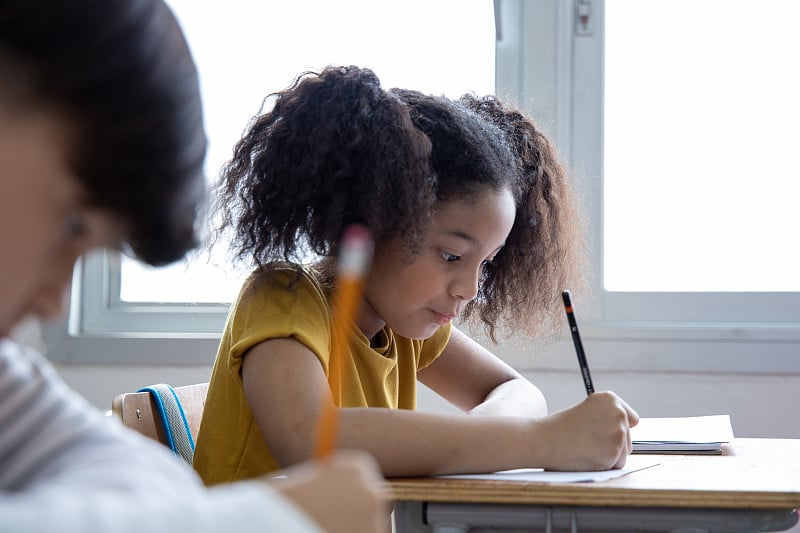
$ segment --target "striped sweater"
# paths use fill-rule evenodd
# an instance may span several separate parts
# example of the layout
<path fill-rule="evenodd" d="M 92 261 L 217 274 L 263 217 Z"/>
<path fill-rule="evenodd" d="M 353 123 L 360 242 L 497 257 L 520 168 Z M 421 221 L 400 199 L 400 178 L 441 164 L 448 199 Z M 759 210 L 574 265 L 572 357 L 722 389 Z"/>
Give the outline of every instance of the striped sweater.
<path fill-rule="evenodd" d="M 3 533 L 72 532 L 191 532 L 248 531 L 313 532 L 318 530 L 298 509 L 260 482 L 246 482 L 206 489 L 191 468 L 165 447 L 124 428 L 114 419 L 105 416 L 66 386 L 49 363 L 39 354 L 0 338 L 0 529 Z"/>

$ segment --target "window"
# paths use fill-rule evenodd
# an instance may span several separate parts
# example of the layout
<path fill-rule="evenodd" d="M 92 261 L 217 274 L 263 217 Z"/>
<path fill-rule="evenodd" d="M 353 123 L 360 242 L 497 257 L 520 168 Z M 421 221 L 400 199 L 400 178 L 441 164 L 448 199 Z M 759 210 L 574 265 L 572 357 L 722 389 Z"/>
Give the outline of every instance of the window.
<path fill-rule="evenodd" d="M 791 244 L 800 225 L 796 205 L 800 184 L 794 153 L 798 138 L 800 76 L 791 66 L 800 38 L 791 28 L 793 16 L 800 14 L 800 6 L 788 0 L 774 0 L 758 3 L 682 0 L 665 4 L 649 0 L 630 3 L 610 2 L 605 3 L 602 168 L 602 280 L 608 303 L 606 316 L 622 320 L 651 320 L 702 323 L 724 328 L 749 323 L 774 326 L 797 321 L 792 315 L 800 303 L 800 251 Z"/>
<path fill-rule="evenodd" d="M 791 156 L 799 139 L 794 128 L 800 115 L 796 96 L 800 79 L 791 66 L 800 38 L 789 27 L 799 7 L 787 0 L 756 2 L 660 2 L 641 0 L 634 2 L 592 2 L 590 31 L 582 35 L 579 22 L 574 27 L 570 125 L 572 165 L 581 180 L 591 217 L 593 254 L 598 280 L 595 295 L 586 308 L 587 337 L 620 368 L 762 372 L 795 372 L 800 338 L 800 284 L 797 277 L 800 255 L 792 244 L 800 225 L 797 216 L 798 169 Z"/>
<path fill-rule="evenodd" d="M 800 259 L 793 234 L 800 229 L 796 206 L 800 177 L 790 158 L 800 139 L 791 127 L 800 122 L 800 80 L 791 67 L 800 39 L 791 27 L 799 9 L 792 0 L 766 0 L 762 2 L 690 1 L 515 0 L 432 2 L 354 2 L 355 12 L 389 25 L 368 35 L 341 29 L 351 18 L 332 23 L 339 31 L 328 37 L 305 15 L 318 12 L 318 19 L 332 21 L 345 9 L 340 2 L 335 10 L 303 2 L 269 3 L 269 14 L 243 16 L 235 11 L 249 2 L 195 3 L 215 24 L 183 20 L 191 40 L 193 31 L 228 21 L 241 34 L 230 38 L 264 37 L 295 20 L 304 21 L 277 45 L 238 45 L 237 49 L 283 50 L 323 41 L 327 52 L 346 34 L 358 37 L 351 55 L 304 59 L 302 64 L 289 62 L 288 56 L 258 50 L 257 59 L 271 66 L 261 74 L 279 73 L 279 78 L 238 83 L 242 71 L 254 68 L 232 66 L 220 93 L 258 86 L 230 126 L 230 139 L 212 142 L 208 174 L 214 176 L 232 143 L 267 92 L 285 87 L 304 68 L 342 61 L 372 65 L 387 85 L 414 86 L 433 91 L 461 93 L 466 87 L 511 98 L 535 116 L 576 176 L 590 218 L 591 252 L 597 283 L 588 300 L 575 302 L 594 369 L 795 373 L 800 337 Z M 137 272 L 111 255 L 83 262 L 81 313 L 90 313 L 92 292 L 101 295 L 94 321 L 108 321 L 106 333 L 119 339 L 119 323 L 133 323 L 140 310 L 146 337 L 162 336 L 171 343 L 177 331 L 196 331 L 178 350 L 194 349 L 196 337 L 209 336 L 211 357 L 227 306 L 215 295 L 189 303 L 180 293 L 168 298 L 178 304 L 154 304 L 142 287 L 156 287 L 155 281 L 139 281 L 131 292 L 125 287 Z M 561 345 L 523 349 L 501 346 L 496 352 L 518 367 L 529 368 L 535 354 L 537 366 L 574 368 L 574 354 L 567 335 Z M 401 58 L 389 60 L 388 51 L 365 56 L 385 42 L 409 42 L 409 34 L 427 43 L 419 51 L 404 47 Z M 214 281 L 214 289 L 233 296 L 239 280 Z M 225 39 L 216 39 L 210 53 L 221 56 Z M 153 317 L 162 317 L 163 331 L 153 333 Z M 209 112 L 208 131 L 223 130 Z M 278 14 L 277 9 L 298 9 L 303 15 Z M 204 51 L 195 49 L 202 69 Z M 254 25 L 242 31 L 241 18 Z M 181 278 L 186 265 L 173 267 Z M 412 70 L 394 73 L 392 65 Z M 463 72 L 477 77 L 456 80 Z"/>
<path fill-rule="evenodd" d="M 494 7 L 490 0 L 465 3 L 459 0 L 411 0 L 376 2 L 368 0 L 308 0 L 285 2 L 167 0 L 183 27 L 199 69 L 209 147 L 205 173 L 213 182 L 250 119 L 259 112 L 267 94 L 288 87 L 301 72 L 320 69 L 328 64 L 355 64 L 372 68 L 386 87 L 405 87 L 457 96 L 468 90 L 487 95 L 495 90 L 495 40 Z M 225 250 L 217 249 L 210 257 L 205 249 L 166 269 L 152 269 L 117 254 L 99 253 L 85 259 L 77 267 L 69 326 L 52 345 L 71 344 L 76 347 L 65 354 L 51 354 L 57 359 L 84 360 L 103 359 L 110 349 L 90 347 L 97 338 L 112 338 L 135 344 L 134 339 L 190 339 L 194 342 L 216 339 L 222 329 L 229 303 L 235 298 L 245 273 L 234 271 Z M 203 343 L 204 351 L 213 351 L 209 343 Z"/>
<path fill-rule="evenodd" d="M 354 64 L 373 68 L 385 87 L 399 86 L 458 96 L 468 88 L 482 94 L 494 93 L 494 29 L 492 4 L 486 0 L 466 6 L 456 0 L 429 2 L 422 0 L 395 2 L 375 2 L 366 0 L 277 2 L 168 0 L 182 23 L 200 71 L 210 146 L 205 173 L 213 179 L 230 155 L 246 124 L 259 110 L 267 93 L 287 87 L 299 73 L 333 64 Z M 151 269 L 125 257 L 120 264 L 119 304 L 147 304 L 151 302 L 171 302 L 199 304 L 231 301 L 237 293 L 245 272 L 231 272 L 230 261 L 222 252 L 210 259 L 202 253 L 166 269 Z"/>

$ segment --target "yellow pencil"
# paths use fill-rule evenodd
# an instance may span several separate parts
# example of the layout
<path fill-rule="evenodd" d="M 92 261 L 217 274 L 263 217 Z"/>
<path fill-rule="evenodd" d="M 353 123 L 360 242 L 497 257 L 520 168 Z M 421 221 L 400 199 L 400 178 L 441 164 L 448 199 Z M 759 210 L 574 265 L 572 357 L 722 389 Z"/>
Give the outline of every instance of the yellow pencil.
<path fill-rule="evenodd" d="M 347 339 L 361 299 L 363 280 L 370 263 L 372 251 L 372 239 L 368 229 L 359 225 L 352 225 L 346 228 L 342 236 L 338 261 L 338 271 L 335 290 L 332 298 L 331 349 L 329 357 L 329 380 L 332 402 L 327 394 L 323 394 L 323 403 L 318 424 L 315 458 L 323 458 L 329 456 L 335 446 L 338 432 L 337 404 L 341 399 L 343 388 L 343 363 L 348 351 Z"/>

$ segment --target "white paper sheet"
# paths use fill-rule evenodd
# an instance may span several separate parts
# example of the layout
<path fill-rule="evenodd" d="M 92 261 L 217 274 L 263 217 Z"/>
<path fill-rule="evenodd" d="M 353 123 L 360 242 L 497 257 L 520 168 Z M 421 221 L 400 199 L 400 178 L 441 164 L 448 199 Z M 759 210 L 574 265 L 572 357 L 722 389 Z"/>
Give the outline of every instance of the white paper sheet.
<path fill-rule="evenodd" d="M 605 471 L 562 472 L 558 471 L 546 471 L 542 469 L 517 469 L 485 474 L 469 474 L 438 476 L 436 477 L 447 478 L 512 481 L 529 482 L 552 482 L 556 483 L 575 482 L 596 482 L 610 480 L 640 470 L 658 465 L 659 463 L 651 458 L 640 456 L 628 456 L 625 468 Z"/>

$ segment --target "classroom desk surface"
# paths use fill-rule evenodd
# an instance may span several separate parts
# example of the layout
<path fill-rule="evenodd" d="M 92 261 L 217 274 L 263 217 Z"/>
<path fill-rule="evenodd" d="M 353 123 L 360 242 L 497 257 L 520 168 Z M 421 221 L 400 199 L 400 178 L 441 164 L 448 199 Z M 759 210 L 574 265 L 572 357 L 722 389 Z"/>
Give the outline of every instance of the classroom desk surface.
<path fill-rule="evenodd" d="M 423 503 L 426 512 L 437 502 L 457 505 L 470 504 L 461 508 L 474 510 L 485 504 L 509 504 L 558 508 L 597 508 L 608 507 L 636 510 L 642 515 L 653 509 L 672 511 L 681 510 L 713 510 L 721 516 L 733 516 L 727 510 L 765 510 L 760 513 L 753 511 L 750 515 L 766 516 L 773 513 L 777 521 L 772 527 L 789 528 L 798 520 L 792 510 L 800 507 L 800 439 L 737 439 L 724 447 L 722 455 L 649 455 L 658 465 L 607 481 L 584 483 L 552 483 L 464 479 L 418 478 L 393 479 L 389 481 L 391 496 L 396 503 L 396 511 L 407 512 L 411 503 Z M 428 531 L 424 529 L 404 529 L 411 531 Z"/>

